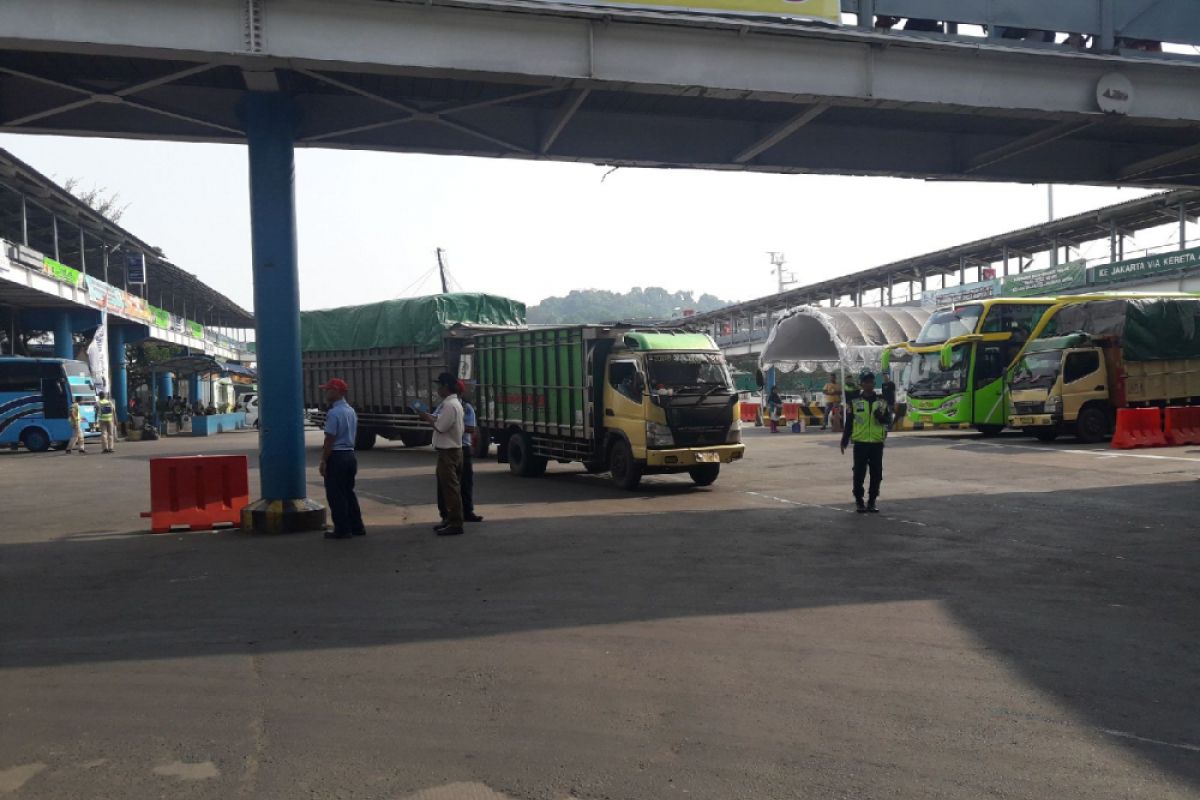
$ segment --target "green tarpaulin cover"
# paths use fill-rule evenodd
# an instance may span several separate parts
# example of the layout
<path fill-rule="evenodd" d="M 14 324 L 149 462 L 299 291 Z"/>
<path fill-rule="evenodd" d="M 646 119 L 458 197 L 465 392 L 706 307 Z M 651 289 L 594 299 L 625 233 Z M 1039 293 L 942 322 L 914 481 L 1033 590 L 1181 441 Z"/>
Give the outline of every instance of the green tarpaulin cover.
<path fill-rule="evenodd" d="M 1200 358 L 1200 299 L 1139 299 L 1087 302 L 1064 307 L 1056 316 L 1054 328 L 1059 335 L 1080 331 L 1096 336 L 1115 336 L 1121 341 L 1126 361 L 1147 361 Z"/>
<path fill-rule="evenodd" d="M 329 351 L 404 346 L 411 346 L 430 351 L 440 348 L 443 332 L 459 323 L 502 326 L 523 326 L 525 322 L 525 304 L 495 295 L 472 293 L 449 293 L 415 298 L 305 312 L 301 312 L 301 348 L 303 352 Z"/>

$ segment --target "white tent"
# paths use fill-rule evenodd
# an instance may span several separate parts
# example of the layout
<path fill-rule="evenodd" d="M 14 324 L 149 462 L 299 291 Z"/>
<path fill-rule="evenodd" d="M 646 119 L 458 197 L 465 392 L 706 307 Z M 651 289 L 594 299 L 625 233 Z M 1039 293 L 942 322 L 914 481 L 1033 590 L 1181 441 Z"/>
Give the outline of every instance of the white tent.
<path fill-rule="evenodd" d="M 879 367 L 885 345 L 905 342 L 915 338 L 932 312 L 918 307 L 851 308 L 800 306 L 785 312 L 772 329 L 760 359 L 762 369 L 775 368 L 785 372 L 799 371 L 875 369 Z"/>

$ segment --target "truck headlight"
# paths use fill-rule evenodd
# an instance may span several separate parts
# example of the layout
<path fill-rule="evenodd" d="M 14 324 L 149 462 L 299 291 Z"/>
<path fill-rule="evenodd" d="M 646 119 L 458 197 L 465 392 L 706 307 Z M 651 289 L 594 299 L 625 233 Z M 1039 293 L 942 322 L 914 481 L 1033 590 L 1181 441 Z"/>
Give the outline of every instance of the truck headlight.
<path fill-rule="evenodd" d="M 727 444 L 740 444 L 741 440 L 742 424 L 740 419 L 735 419 L 729 430 L 727 437 Z"/>
<path fill-rule="evenodd" d="M 667 425 L 655 422 L 646 422 L 646 438 L 648 447 L 657 448 L 674 447 L 675 444 L 672 432 Z"/>
<path fill-rule="evenodd" d="M 1044 407 L 1045 413 L 1056 414 L 1060 411 L 1061 398 L 1057 396 L 1049 396 L 1045 402 Z"/>

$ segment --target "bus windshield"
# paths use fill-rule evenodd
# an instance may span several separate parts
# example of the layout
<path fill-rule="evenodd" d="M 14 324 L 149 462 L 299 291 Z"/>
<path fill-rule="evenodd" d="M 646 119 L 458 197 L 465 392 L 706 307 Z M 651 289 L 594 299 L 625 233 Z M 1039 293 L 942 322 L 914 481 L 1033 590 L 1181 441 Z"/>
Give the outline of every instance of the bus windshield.
<path fill-rule="evenodd" d="M 923 327 L 915 341 L 916 345 L 930 345 L 943 343 L 954 337 L 973 334 L 984 309 L 983 305 L 966 305 L 940 311 L 933 314 Z"/>
<path fill-rule="evenodd" d="M 914 354 L 909 372 L 908 395 L 914 398 L 925 399 L 948 397 L 966 391 L 967 386 L 968 366 L 967 354 L 969 346 L 953 347 L 950 369 L 942 369 L 939 352 Z"/>
<path fill-rule="evenodd" d="M 1043 388 L 1050 388 L 1057 380 L 1062 360 L 1062 354 L 1057 351 L 1050 351 L 1029 354 L 1025 356 L 1014 370 L 1010 388 L 1014 390 L 1023 390 Z"/>
<path fill-rule="evenodd" d="M 718 353 L 699 353 L 673 352 L 650 354 L 647 358 L 647 366 L 649 381 L 652 388 L 694 388 L 732 391 L 732 382 L 723 356 Z"/>

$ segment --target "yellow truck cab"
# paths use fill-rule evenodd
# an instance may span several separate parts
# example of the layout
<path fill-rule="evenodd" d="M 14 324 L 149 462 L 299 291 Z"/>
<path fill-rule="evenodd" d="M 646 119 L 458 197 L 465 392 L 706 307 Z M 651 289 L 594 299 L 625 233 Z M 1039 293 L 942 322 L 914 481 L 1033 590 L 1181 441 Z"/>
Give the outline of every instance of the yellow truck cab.
<path fill-rule="evenodd" d="M 1012 409 L 1008 424 L 1049 442 L 1064 432 L 1072 432 L 1083 442 L 1099 442 L 1112 434 L 1118 408 L 1200 404 L 1200 298 L 1168 296 L 1162 297 L 1106 298 L 1070 305 L 1059 310 L 1054 319 L 1053 335 L 1044 334 L 1031 340 L 1006 381 Z"/>
<path fill-rule="evenodd" d="M 744 457 L 738 409 L 738 395 L 722 353 L 707 334 L 616 326 L 582 325 L 480 335 L 473 338 L 471 358 L 481 435 L 499 444 L 499 455 L 516 475 L 535 476 L 544 473 L 548 461 L 581 462 L 589 472 L 610 472 L 615 483 L 628 489 L 636 488 L 644 474 L 687 473 L 697 485 L 709 485 L 717 479 L 721 466 Z"/>

